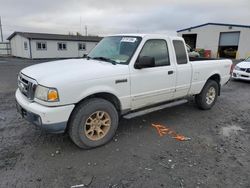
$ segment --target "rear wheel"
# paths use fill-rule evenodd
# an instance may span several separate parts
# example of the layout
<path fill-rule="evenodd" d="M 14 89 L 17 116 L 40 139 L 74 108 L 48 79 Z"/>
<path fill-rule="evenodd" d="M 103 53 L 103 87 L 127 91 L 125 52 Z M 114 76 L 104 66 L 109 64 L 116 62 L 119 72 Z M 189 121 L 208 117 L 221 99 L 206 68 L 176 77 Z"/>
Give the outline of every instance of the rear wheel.
<path fill-rule="evenodd" d="M 106 100 L 97 98 L 93 98 L 83 102 L 78 105 L 74 111 L 70 119 L 69 126 L 69 134 L 72 140 L 78 147 L 88 149 L 86 148 L 91 148 L 100 146 L 105 144 L 112 139 L 115 133 L 118 126 L 118 114 L 116 109 L 113 104 Z"/>
<path fill-rule="evenodd" d="M 215 103 L 217 99 L 219 90 L 219 86 L 217 82 L 213 80 L 208 80 L 201 92 L 201 93 L 195 96 L 195 100 L 197 105 L 200 109 L 207 110 L 212 108 Z"/>

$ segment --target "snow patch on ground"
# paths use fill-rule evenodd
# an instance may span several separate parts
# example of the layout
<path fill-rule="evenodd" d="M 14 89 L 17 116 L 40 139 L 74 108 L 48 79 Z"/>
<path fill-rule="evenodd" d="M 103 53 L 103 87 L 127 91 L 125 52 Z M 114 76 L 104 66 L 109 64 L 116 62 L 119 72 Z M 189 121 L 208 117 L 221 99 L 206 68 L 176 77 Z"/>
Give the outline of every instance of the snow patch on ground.
<path fill-rule="evenodd" d="M 231 125 L 233 126 L 222 127 L 222 135 L 228 137 L 232 135 L 238 134 L 239 131 L 243 131 L 245 130 L 240 127 L 241 126 Z"/>

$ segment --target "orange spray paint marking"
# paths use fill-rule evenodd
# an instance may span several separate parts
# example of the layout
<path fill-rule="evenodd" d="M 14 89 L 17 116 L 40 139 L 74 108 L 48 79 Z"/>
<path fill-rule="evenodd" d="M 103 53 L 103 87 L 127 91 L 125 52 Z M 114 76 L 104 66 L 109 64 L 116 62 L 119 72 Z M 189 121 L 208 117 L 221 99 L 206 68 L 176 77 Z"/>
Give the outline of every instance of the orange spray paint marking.
<path fill-rule="evenodd" d="M 176 137 L 172 137 L 179 141 L 187 141 L 192 139 L 187 137 L 186 137 L 182 135 L 177 135 Z"/>
<path fill-rule="evenodd" d="M 156 129 L 158 133 L 161 137 L 165 135 L 171 135 L 172 137 L 173 138 L 179 141 L 186 141 L 192 139 L 187 137 L 186 137 L 182 135 L 178 134 L 174 131 L 169 128 L 166 127 L 162 125 L 156 124 L 152 124 L 153 127 L 156 128 Z"/>

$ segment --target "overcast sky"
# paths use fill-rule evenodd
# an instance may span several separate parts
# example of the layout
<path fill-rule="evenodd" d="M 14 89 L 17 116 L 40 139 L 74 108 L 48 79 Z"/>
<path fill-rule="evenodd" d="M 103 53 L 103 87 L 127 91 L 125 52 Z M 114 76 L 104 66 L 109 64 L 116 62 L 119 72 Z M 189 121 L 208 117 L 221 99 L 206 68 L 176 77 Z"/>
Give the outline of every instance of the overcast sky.
<path fill-rule="evenodd" d="M 15 31 L 40 32 L 66 34 L 70 32 L 80 32 L 84 34 L 84 28 L 87 24 L 88 33 L 94 35 L 102 35 L 118 33 L 165 33 L 168 31 L 172 31 L 209 22 L 231 23 L 238 24 L 250 25 L 250 0 L 160 0 L 82 0 L 0 0 L 0 15 L 2 19 L 3 30 L 5 38 Z"/>

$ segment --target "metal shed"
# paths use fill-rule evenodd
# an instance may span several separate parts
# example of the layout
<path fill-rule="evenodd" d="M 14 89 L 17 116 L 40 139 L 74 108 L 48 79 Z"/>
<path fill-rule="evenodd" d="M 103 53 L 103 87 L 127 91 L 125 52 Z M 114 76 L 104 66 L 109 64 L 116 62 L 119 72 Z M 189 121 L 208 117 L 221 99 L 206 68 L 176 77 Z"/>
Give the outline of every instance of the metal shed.
<path fill-rule="evenodd" d="M 178 36 L 182 36 L 189 45 L 193 48 L 199 49 L 210 50 L 212 57 L 229 58 L 235 59 L 235 58 L 239 59 L 243 59 L 250 56 L 250 26 L 248 25 L 227 24 L 217 23 L 208 23 L 204 24 L 179 30 L 177 32 Z"/>

